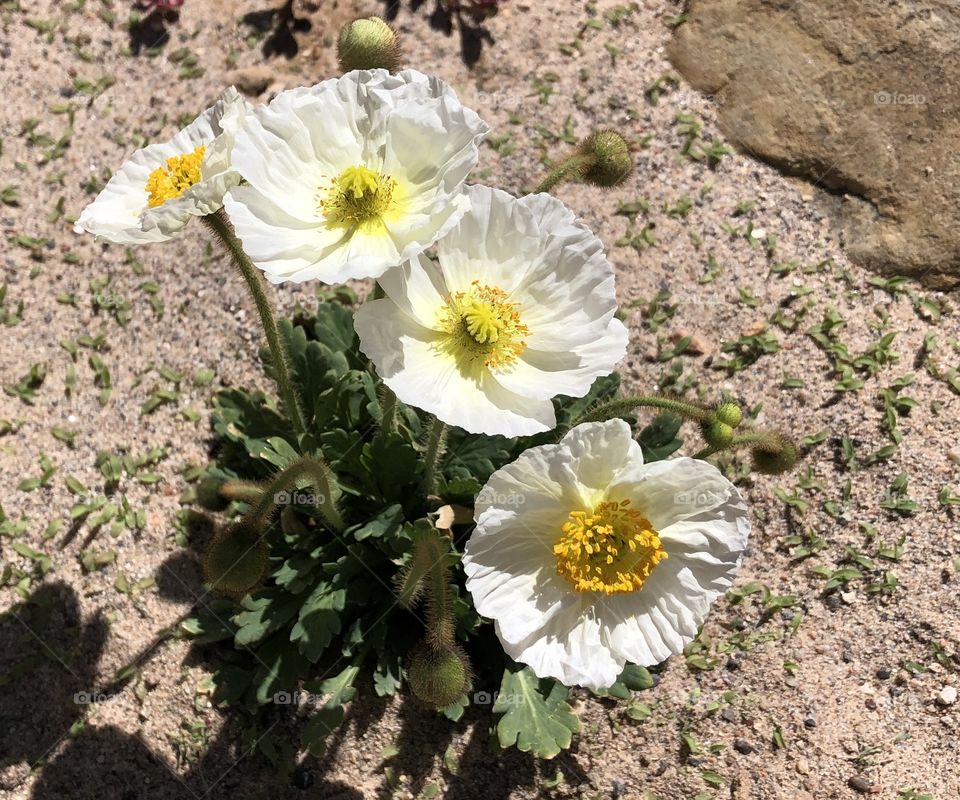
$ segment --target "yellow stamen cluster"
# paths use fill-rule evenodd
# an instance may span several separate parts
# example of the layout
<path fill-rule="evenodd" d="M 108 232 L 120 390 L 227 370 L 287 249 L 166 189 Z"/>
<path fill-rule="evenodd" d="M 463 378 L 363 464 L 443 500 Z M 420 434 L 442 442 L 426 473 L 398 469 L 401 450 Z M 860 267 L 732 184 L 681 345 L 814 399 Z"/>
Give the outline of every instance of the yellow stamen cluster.
<path fill-rule="evenodd" d="M 200 181 L 202 177 L 201 169 L 206 147 L 202 145 L 191 153 L 168 158 L 164 167 L 159 167 L 149 175 L 145 188 L 148 194 L 148 208 L 154 208 L 160 206 L 167 201 L 181 196 L 186 190 Z"/>
<path fill-rule="evenodd" d="M 498 288 L 482 285 L 475 280 L 469 290 L 451 294 L 440 314 L 440 326 L 449 335 L 443 347 L 455 357 L 462 367 L 483 365 L 492 369 L 506 367 L 518 358 L 526 347 L 525 338 L 531 331 L 521 323 L 516 304 L 509 302 L 507 293 Z"/>
<path fill-rule="evenodd" d="M 395 200 L 394 194 L 397 188 L 397 181 L 389 176 L 377 173 L 367 167 L 360 165 L 345 169 L 333 182 L 331 187 L 320 202 L 321 210 L 330 223 L 347 227 L 356 227 L 382 218 L 390 209 Z"/>
<path fill-rule="evenodd" d="M 572 511 L 562 529 L 562 534 L 552 549 L 557 560 L 557 574 L 567 578 L 578 592 L 602 592 L 608 594 L 639 591 L 656 565 L 667 556 L 657 532 L 653 530 L 651 524 L 639 511 L 629 508 L 630 500 L 618 502 L 602 502 L 592 512 Z"/>

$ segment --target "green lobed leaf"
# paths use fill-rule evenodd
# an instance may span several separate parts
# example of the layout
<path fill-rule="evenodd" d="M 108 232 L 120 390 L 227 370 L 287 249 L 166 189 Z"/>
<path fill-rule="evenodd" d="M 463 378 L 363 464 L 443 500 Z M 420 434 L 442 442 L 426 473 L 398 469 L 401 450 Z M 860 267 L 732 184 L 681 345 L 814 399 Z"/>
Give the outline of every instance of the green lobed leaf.
<path fill-rule="evenodd" d="M 540 758 L 550 759 L 571 745 L 572 734 L 579 731 L 580 723 L 567 702 L 568 689 L 561 684 L 549 679 L 540 679 L 527 667 L 513 666 L 505 670 L 493 712 L 502 715 L 495 726 L 500 744 L 504 748 L 515 744 L 520 751 L 529 752 Z"/>
<path fill-rule="evenodd" d="M 683 440 L 677 436 L 683 421 L 680 417 L 666 412 L 657 415 L 650 424 L 640 432 L 638 440 L 641 445 L 645 462 L 651 462 L 665 459 L 682 446 Z"/>
<path fill-rule="evenodd" d="M 329 583 L 323 582 L 318 585 L 300 608 L 298 620 L 291 630 L 290 641 L 298 642 L 299 650 L 309 661 L 316 663 L 335 635 L 339 634 L 341 630 L 340 612 L 344 610 L 346 599 L 346 591 L 342 588 L 334 589 Z"/>
<path fill-rule="evenodd" d="M 352 664 L 334 677 L 326 680 L 308 682 L 304 684 L 305 690 L 315 695 L 328 697 L 325 703 L 310 717 L 301 734 L 301 743 L 313 756 L 321 757 L 325 750 L 325 739 L 342 723 L 344 716 L 344 705 L 352 700 L 356 695 L 357 691 L 353 685 L 360 668 Z"/>

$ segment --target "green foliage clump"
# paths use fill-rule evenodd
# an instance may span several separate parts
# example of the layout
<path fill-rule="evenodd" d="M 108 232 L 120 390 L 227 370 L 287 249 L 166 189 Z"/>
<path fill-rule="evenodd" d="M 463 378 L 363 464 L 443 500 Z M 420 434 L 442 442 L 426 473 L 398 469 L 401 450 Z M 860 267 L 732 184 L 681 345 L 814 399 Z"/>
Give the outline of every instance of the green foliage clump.
<path fill-rule="evenodd" d="M 599 378 L 586 398 L 555 400 L 558 430 L 516 439 L 475 435 L 451 428 L 435 474 L 425 481 L 424 453 L 429 444 L 429 418 L 381 393 L 370 363 L 359 351 L 350 310 L 337 302 L 321 302 L 315 317 L 279 322 L 280 334 L 289 343 L 290 367 L 299 394 L 307 433 L 300 436 L 264 393 L 236 388 L 220 391 L 215 400 L 214 426 L 218 439 L 218 455 L 200 480 L 205 507 L 223 507 L 209 495 L 219 485 L 230 521 L 208 549 L 206 579 L 226 595 L 206 605 L 182 627 L 199 643 L 220 643 L 225 666 L 214 674 L 217 700 L 255 708 L 286 702 L 301 687 L 326 698 L 302 729 L 302 745 L 312 753 L 322 753 L 325 739 L 343 718 L 343 706 L 367 685 L 379 696 L 393 695 L 406 684 L 457 720 L 471 703 L 495 714 L 499 741 L 549 758 L 568 745 L 579 724 L 567 700 L 568 690 L 554 680 L 541 680 L 505 656 L 491 624 L 480 619 L 470 604 L 458 558 L 472 526 L 455 522 L 447 535 L 433 527 L 441 504 L 471 505 L 491 473 L 531 446 L 552 442 L 590 409 L 617 396 L 619 377 Z M 277 484 L 277 473 L 306 459 L 327 465 L 339 488 L 334 515 L 316 485 L 296 482 L 276 498 L 256 496 Z M 679 447 L 679 419 L 664 414 L 639 434 L 648 459 L 664 458 Z M 428 527 L 443 545 L 444 565 L 440 571 L 416 565 L 416 544 Z M 431 592 L 424 604 L 417 604 L 420 578 Z M 263 530 L 253 537 L 246 525 L 259 517 Z M 630 695 L 619 683 L 608 691 L 616 696 Z M 439 652 L 444 680 L 435 675 Z"/>

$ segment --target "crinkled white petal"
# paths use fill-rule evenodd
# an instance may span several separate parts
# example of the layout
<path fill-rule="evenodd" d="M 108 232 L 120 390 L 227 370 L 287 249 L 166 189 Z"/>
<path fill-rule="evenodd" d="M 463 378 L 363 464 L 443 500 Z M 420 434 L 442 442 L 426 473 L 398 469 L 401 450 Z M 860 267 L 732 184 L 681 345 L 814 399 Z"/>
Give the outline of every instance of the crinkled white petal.
<path fill-rule="evenodd" d="M 510 369 L 496 374 L 499 383 L 510 390 L 528 397 L 552 398 L 561 395 L 580 397 L 588 393 L 595 380 L 610 373 L 614 365 L 625 357 L 628 339 L 627 329 L 618 319 L 611 319 L 604 331 L 584 343 L 571 346 L 569 350 L 541 350 L 528 347 Z"/>
<path fill-rule="evenodd" d="M 468 586 L 478 613 L 493 620 L 507 655 L 530 666 L 538 676 L 555 678 L 566 684 L 602 688 L 612 684 L 626 663 L 654 665 L 677 653 L 695 637 L 713 601 L 730 587 L 746 545 L 750 526 L 745 504 L 735 487 L 707 462 L 684 458 L 644 465 L 641 451 L 625 421 L 614 420 L 577 426 L 557 444 L 531 448 L 513 463 L 495 472 L 477 499 L 477 526 L 466 546 L 463 560 Z M 567 579 L 557 575 L 552 548 L 570 511 L 581 510 L 602 501 L 627 499 L 652 522 L 668 555 L 654 569 L 639 592 L 610 594 L 575 591 Z M 684 495 L 699 488 L 701 494 Z"/>
<path fill-rule="evenodd" d="M 454 92 L 440 80 L 409 69 L 393 76 L 385 70 L 351 72 L 313 87 L 282 92 L 270 104 L 255 110 L 235 141 L 233 163 L 248 184 L 230 193 L 226 206 L 237 233 L 255 264 L 273 281 L 317 279 L 330 282 L 378 276 L 390 268 L 419 255 L 444 235 L 467 210 L 462 184 L 479 159 L 478 144 L 489 130 L 476 114 L 459 103 Z M 363 166 L 397 181 L 396 204 L 379 222 L 350 229 L 325 217 L 322 204 L 336 179 L 349 167 Z M 264 246 L 264 236 L 277 234 L 280 227 L 289 227 L 290 235 L 278 235 L 275 248 Z M 271 234 L 257 230 L 262 224 Z"/>
<path fill-rule="evenodd" d="M 616 307 L 612 270 L 597 239 L 560 203 L 542 194 L 521 201 L 499 190 L 477 185 L 466 190 L 470 209 L 437 245 L 437 263 L 424 256 L 385 273 L 380 281 L 387 299 L 405 318 L 431 332 L 429 351 L 434 360 L 431 373 L 411 375 L 410 359 L 396 356 L 403 348 L 400 343 L 361 334 L 361 346 L 389 383 L 408 384 L 409 402 L 437 415 L 443 421 L 480 433 L 514 435 L 518 430 L 515 412 L 551 426 L 556 423 L 550 402 L 557 395 L 583 397 L 598 377 L 609 374 L 625 355 L 628 337 L 626 327 L 613 317 Z M 437 346 L 449 333 L 444 330 L 448 300 L 459 292 L 470 292 L 475 285 L 503 291 L 529 333 L 523 335 L 522 348 L 513 358 L 495 366 L 471 365 L 459 369 L 454 357 Z M 461 387 L 457 392 L 424 391 L 431 381 L 440 386 L 440 377 Z M 360 311 L 358 322 L 374 312 Z M 375 306 L 382 314 L 387 305 Z"/>
<path fill-rule="evenodd" d="M 591 423 L 579 425 L 570 430 L 561 440 L 560 444 L 570 455 L 570 470 L 575 479 L 584 503 L 592 506 L 601 501 L 612 481 L 630 464 L 643 465 L 642 449 L 637 441 L 633 439 L 629 424 L 621 419 L 613 419 L 600 423 Z"/>
<path fill-rule="evenodd" d="M 552 402 L 531 399 L 509 392 L 486 375 L 477 380 L 463 375 L 452 358 L 437 347 L 442 335 L 423 326 L 407 315 L 389 298 L 365 302 L 355 314 L 355 326 L 363 352 L 374 362 L 381 378 L 402 401 L 434 414 L 446 423 L 460 427 L 469 432 L 512 436 L 529 435 L 549 430 L 557 424 Z"/>
<path fill-rule="evenodd" d="M 437 245 L 437 254 L 448 292 L 453 293 L 468 290 L 475 281 L 511 293 L 523 279 L 532 262 L 537 258 L 544 244 L 531 213 L 515 198 L 501 190 L 481 185 L 468 186 L 469 210 L 458 223 Z"/>
<path fill-rule="evenodd" d="M 274 283 L 319 279 L 331 283 L 343 282 L 354 274 L 354 267 L 346 261 L 346 251 L 343 246 L 343 232 L 312 225 L 292 217 L 250 186 L 240 186 L 233 189 L 225 196 L 224 207 L 238 234 L 242 231 L 242 241 L 245 253 L 264 270 L 267 278 Z"/>
<path fill-rule="evenodd" d="M 437 263 L 424 254 L 386 272 L 377 281 L 387 297 L 391 300 L 407 315 L 424 327 L 439 331 L 439 310 L 444 307 L 449 292 L 445 285 L 442 273 Z"/>
<path fill-rule="evenodd" d="M 201 216 L 215 212 L 222 206 L 225 192 L 239 181 L 239 176 L 231 169 L 230 156 L 234 137 L 250 107 L 234 88 L 230 86 L 215 104 L 167 142 L 151 145 L 136 152 L 121 167 L 94 201 L 83 210 L 75 226 L 76 233 L 91 232 L 99 239 L 127 245 L 164 241 L 170 239 L 194 216 Z M 148 208 L 147 180 L 153 171 L 165 165 L 168 158 L 191 153 L 202 145 L 207 147 L 201 172 L 202 180 L 181 195 L 154 208 Z"/>

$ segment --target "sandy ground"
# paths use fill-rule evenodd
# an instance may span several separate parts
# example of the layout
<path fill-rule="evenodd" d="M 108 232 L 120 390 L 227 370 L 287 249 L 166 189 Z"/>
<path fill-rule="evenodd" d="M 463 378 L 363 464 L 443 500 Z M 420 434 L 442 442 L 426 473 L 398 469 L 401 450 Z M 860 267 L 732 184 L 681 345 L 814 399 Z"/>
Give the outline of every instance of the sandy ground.
<path fill-rule="evenodd" d="M 493 21 L 474 68 L 463 65 L 461 38 L 430 27 L 431 3 L 396 13 L 410 65 L 442 75 L 494 128 L 476 177 L 519 193 L 544 175 L 542 158 L 562 153 L 571 139 L 599 126 L 619 127 L 636 146 L 637 171 L 626 186 L 606 192 L 569 184 L 557 192 L 608 244 L 633 342 L 622 373 L 631 389 L 679 384 L 712 400 L 724 389 L 759 412 L 758 422 L 809 438 L 801 468 L 792 477 L 742 480 L 758 519 L 737 589 L 717 606 L 691 656 L 671 659 L 658 684 L 631 708 L 578 694 L 584 729 L 572 750 L 547 763 L 513 752 L 497 757 L 488 746 L 489 717 L 478 712 L 456 725 L 398 701 L 359 703 L 325 760 L 303 759 L 293 775 L 279 774 L 261 755 L 242 756 L 242 719 L 211 708 L 204 680 L 215 664 L 181 640 L 153 645 L 155 634 L 187 613 L 202 592 L 193 554 L 180 546 L 177 521 L 186 465 L 204 463 L 210 446 L 209 399 L 220 386 L 266 384 L 254 361 L 258 338 L 253 309 L 223 258 L 211 252 L 199 224 L 174 243 L 125 252 L 74 235 L 65 216 L 78 215 L 98 180 L 143 141 L 162 138 L 213 100 L 233 72 L 263 66 L 263 43 L 240 18 L 264 7 L 254 0 L 188 0 L 163 49 L 131 55 L 127 5 L 109 0 L 0 2 L 0 219 L 6 292 L 0 354 L 0 442 L 2 608 L 32 599 L 0 622 L 1 798 L 97 797 L 105 774 L 128 788 L 121 800 L 200 797 L 733 798 L 739 800 L 960 797 L 960 704 L 954 700 L 960 665 L 960 525 L 946 501 L 960 491 L 957 434 L 960 349 L 956 299 L 906 285 L 881 288 L 845 258 L 829 220 L 836 199 L 784 178 L 742 154 L 694 158 L 724 142 L 711 102 L 672 80 L 663 49 L 682 5 L 675 2 L 515 2 Z M 340 20 L 381 3 L 297 5 L 312 29 L 294 32 L 299 51 L 249 75 L 274 91 L 332 75 L 331 42 Z M 99 452 L 134 458 L 114 494 L 131 508 L 131 526 L 72 521 L 72 506 L 105 490 Z M 832 331 L 859 365 L 860 388 L 838 393 L 829 357 L 807 333 L 831 308 L 846 322 Z M 869 458 L 891 442 L 881 393 L 911 374 L 915 382 L 886 396 L 900 399 L 900 446 L 885 458 Z M 720 367 L 727 347 L 746 334 L 764 353 L 736 374 Z M 312 306 L 315 286 L 278 289 L 281 307 Z M 296 739 L 292 719 L 278 718 L 269 740 L 290 747 Z M 141 666 L 133 679 L 112 689 L 115 671 L 134 660 Z M 36 363 L 47 369 L 32 398 L 27 375 Z M 695 337 L 688 352 L 671 359 L 671 348 L 684 336 Z M 77 705 L 75 693 L 100 691 L 100 703 Z M 169 398 L 149 414 L 140 411 L 150 396 Z"/>

